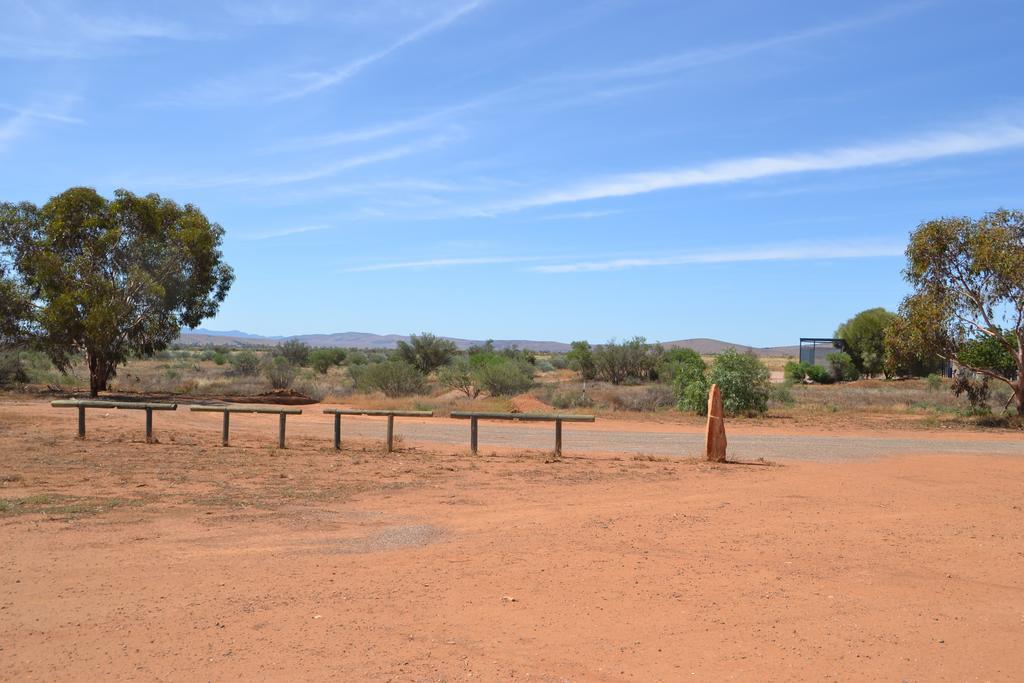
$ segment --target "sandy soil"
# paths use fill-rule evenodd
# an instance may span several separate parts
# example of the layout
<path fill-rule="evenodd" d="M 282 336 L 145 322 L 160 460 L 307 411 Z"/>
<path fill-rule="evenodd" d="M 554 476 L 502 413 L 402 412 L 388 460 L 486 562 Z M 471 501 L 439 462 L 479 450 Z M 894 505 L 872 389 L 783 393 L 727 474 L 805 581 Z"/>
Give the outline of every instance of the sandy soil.
<path fill-rule="evenodd" d="M 1014 680 L 1024 666 L 1024 457 L 973 455 L 878 456 L 861 462 L 821 463 L 778 459 L 776 464 L 711 466 L 689 459 L 597 454 L 553 459 L 544 452 L 505 450 L 473 457 L 452 446 L 412 447 L 385 457 L 374 440 L 351 440 L 339 455 L 322 436 L 289 427 L 289 450 L 274 449 L 272 418 L 239 419 L 236 445 L 220 448 L 216 419 L 185 413 L 156 417 L 158 445 L 141 444 L 141 415 L 123 413 L 91 421 L 88 441 L 73 439 L 73 414 L 38 403 L 0 403 L 0 650 L 2 679 L 184 679 L 565 680 Z"/>

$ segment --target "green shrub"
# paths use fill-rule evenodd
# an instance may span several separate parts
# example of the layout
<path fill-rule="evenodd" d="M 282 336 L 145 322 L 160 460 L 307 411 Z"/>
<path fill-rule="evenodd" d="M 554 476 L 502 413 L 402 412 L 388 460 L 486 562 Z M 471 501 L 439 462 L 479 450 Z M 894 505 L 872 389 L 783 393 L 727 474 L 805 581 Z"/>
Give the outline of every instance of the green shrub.
<path fill-rule="evenodd" d="M 527 362 L 500 357 L 497 361 L 485 363 L 474 369 L 473 376 L 478 387 L 494 396 L 509 396 L 519 394 L 528 390 L 533 385 L 533 367 Z"/>
<path fill-rule="evenodd" d="M 929 391 L 935 392 L 941 389 L 942 385 L 942 376 L 936 373 L 933 373 L 928 375 L 926 379 L 927 387 Z"/>
<path fill-rule="evenodd" d="M 344 350 L 331 348 L 318 348 L 311 351 L 308 356 L 308 364 L 315 370 L 321 374 L 326 374 L 331 367 L 339 365 L 345 360 L 346 354 Z"/>
<path fill-rule="evenodd" d="M 264 368 L 264 374 L 274 389 L 285 389 L 290 387 L 296 376 L 296 371 L 293 365 L 283 356 L 273 356 L 266 364 Z"/>
<path fill-rule="evenodd" d="M 211 359 L 216 365 L 221 366 L 228 362 L 229 358 L 228 354 L 221 351 L 215 351 Z"/>
<path fill-rule="evenodd" d="M 584 392 L 580 390 L 569 390 L 567 391 L 560 391 L 553 394 L 550 400 L 551 405 L 559 409 L 591 408 L 595 402 Z"/>
<path fill-rule="evenodd" d="M 259 374 L 260 370 L 260 362 L 259 357 L 252 351 L 244 350 L 231 356 L 230 360 L 234 374 L 245 376 L 255 376 Z"/>
<path fill-rule="evenodd" d="M 676 348 L 666 352 L 661 356 L 656 369 L 656 373 L 658 381 L 669 384 L 677 384 L 681 378 L 684 383 L 692 381 L 706 370 L 706 364 L 698 352 L 688 348 Z"/>
<path fill-rule="evenodd" d="M 858 379 L 860 374 L 850 355 L 844 352 L 833 352 L 826 356 L 831 374 L 835 381 L 852 381 Z"/>
<path fill-rule="evenodd" d="M 0 353 L 0 386 L 4 386 L 18 384 L 22 384 L 28 382 L 28 376 L 18 352 L 14 351 L 5 351 Z"/>
<path fill-rule="evenodd" d="M 791 390 L 792 384 L 788 382 L 785 383 L 772 385 L 771 389 L 770 400 L 775 403 L 785 405 L 791 405 L 796 403 Z"/>
<path fill-rule="evenodd" d="M 727 349 L 717 357 L 711 368 L 703 377 L 681 387 L 679 398 L 679 407 L 684 410 L 692 410 L 703 415 L 707 413 L 707 402 L 708 390 L 712 384 L 717 384 L 722 394 L 723 404 L 726 413 L 731 415 L 744 414 L 762 414 L 767 411 L 768 401 L 771 392 L 770 371 L 756 356 L 737 352 L 735 349 Z"/>
<path fill-rule="evenodd" d="M 308 344 L 296 339 L 289 339 L 281 344 L 276 351 L 292 365 L 297 366 L 303 366 L 307 365 L 309 356 L 311 350 Z"/>
<path fill-rule="evenodd" d="M 399 341 L 397 347 L 397 354 L 400 359 L 415 367 L 422 373 L 426 375 L 449 363 L 456 353 L 456 344 L 450 340 L 426 332 L 419 335 L 410 335 L 409 342 Z"/>
<path fill-rule="evenodd" d="M 550 364 L 556 369 L 561 370 L 567 369 L 569 366 L 569 362 L 567 359 L 565 354 L 554 354 L 549 359 Z"/>
<path fill-rule="evenodd" d="M 470 399 L 474 399 L 479 395 L 481 388 L 474 373 L 474 369 L 469 359 L 465 356 L 458 356 L 450 364 L 439 369 L 437 373 L 438 382 L 444 387 L 450 390 L 457 390 L 463 393 Z"/>
<path fill-rule="evenodd" d="M 201 352 L 200 356 L 200 360 L 205 361 L 212 361 L 215 354 L 214 350 L 208 349 Z"/>
<path fill-rule="evenodd" d="M 425 378 L 415 367 L 406 362 L 399 360 L 391 360 L 373 364 L 351 367 L 350 371 L 358 390 L 366 392 L 380 391 L 389 397 L 399 397 L 422 393 L 425 388 Z"/>
<path fill-rule="evenodd" d="M 784 375 L 786 379 L 795 382 L 803 382 L 807 379 L 820 384 L 830 384 L 834 382 L 835 378 L 830 370 L 817 365 L 801 362 L 790 361 L 785 364 L 784 371 Z"/>

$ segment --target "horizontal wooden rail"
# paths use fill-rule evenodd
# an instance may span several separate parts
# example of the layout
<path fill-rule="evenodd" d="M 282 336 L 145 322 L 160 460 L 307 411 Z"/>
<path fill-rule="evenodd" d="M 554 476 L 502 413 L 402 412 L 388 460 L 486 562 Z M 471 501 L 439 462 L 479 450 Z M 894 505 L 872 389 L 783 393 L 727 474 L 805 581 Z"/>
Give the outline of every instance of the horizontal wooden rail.
<path fill-rule="evenodd" d="M 334 448 L 339 451 L 341 447 L 341 415 L 387 416 L 386 449 L 388 453 L 393 452 L 394 420 L 395 416 L 408 417 L 433 417 L 433 411 L 374 410 L 328 408 L 323 410 L 323 414 L 332 414 L 334 418 Z"/>
<path fill-rule="evenodd" d="M 595 422 L 595 416 L 589 415 L 556 414 L 534 413 L 502 413 L 480 412 L 452 411 L 450 415 L 454 418 L 471 418 L 505 420 L 538 421 L 588 422 Z"/>
<path fill-rule="evenodd" d="M 85 409 L 90 408 L 113 409 L 133 409 L 146 411 L 146 443 L 153 443 L 153 421 L 152 414 L 154 410 L 168 410 L 172 411 L 177 409 L 177 404 L 169 403 L 154 403 L 119 401 L 65 399 L 52 401 L 50 406 L 60 408 L 78 408 L 78 438 L 85 439 L 86 430 Z"/>
<path fill-rule="evenodd" d="M 229 439 L 230 413 L 240 413 L 277 414 L 279 418 L 279 448 L 285 449 L 286 419 L 287 415 L 302 415 L 302 409 L 290 407 L 255 405 L 199 405 L 191 406 L 190 410 L 196 412 L 223 412 L 222 445 L 227 447 Z"/>
<path fill-rule="evenodd" d="M 470 449 L 473 454 L 478 453 L 478 423 L 479 419 L 498 420 L 537 421 L 555 422 L 555 442 L 554 453 L 557 457 L 562 453 L 562 422 L 594 422 L 596 417 L 589 415 L 527 413 L 499 413 L 452 411 L 451 418 L 470 419 Z"/>
<path fill-rule="evenodd" d="M 202 412 L 254 413 L 296 415 L 302 413 L 302 409 L 292 407 L 270 406 L 256 405 L 252 406 L 246 405 L 195 405 L 190 407 L 190 411 Z"/>

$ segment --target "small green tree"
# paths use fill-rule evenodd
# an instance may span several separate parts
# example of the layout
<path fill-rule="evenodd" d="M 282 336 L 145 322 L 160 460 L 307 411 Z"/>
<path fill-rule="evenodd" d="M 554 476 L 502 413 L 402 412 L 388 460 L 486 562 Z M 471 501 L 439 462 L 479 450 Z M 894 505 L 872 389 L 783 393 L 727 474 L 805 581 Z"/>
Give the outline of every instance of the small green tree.
<path fill-rule="evenodd" d="M 681 388 L 679 396 L 679 406 L 681 410 L 691 410 L 703 415 L 707 414 L 708 390 L 712 384 L 717 384 L 722 392 L 723 406 L 727 414 L 762 414 L 767 411 L 769 398 L 771 394 L 770 371 L 754 354 L 740 353 L 731 348 L 719 354 L 708 372 Z"/>
<path fill-rule="evenodd" d="M 193 205 L 182 206 L 155 194 L 140 197 L 124 190 L 116 190 L 114 200 L 107 200 L 90 188 L 71 188 L 38 207 L 30 203 L 0 204 L 0 239 L 35 307 L 32 323 L 35 343 L 45 350 L 58 370 L 66 371 L 77 354 L 84 352 L 90 375 L 90 395 L 103 391 L 119 365 L 131 355 L 148 355 L 165 348 L 178 337 L 182 328 L 193 328 L 215 314 L 233 282 L 232 269 L 222 262 L 220 247 L 224 231 Z"/>
<path fill-rule="evenodd" d="M 589 342 L 585 341 L 573 341 L 571 344 L 571 350 L 564 355 L 568 363 L 568 367 L 580 374 L 581 379 L 589 381 L 596 377 L 596 368 L 593 355 L 593 350 Z"/>
<path fill-rule="evenodd" d="M 922 223 L 912 234 L 906 251 L 908 264 L 904 275 L 915 291 L 900 304 L 899 338 L 893 341 L 920 354 L 933 353 L 995 381 L 1002 382 L 1010 388 L 1018 416 L 1024 416 L 1024 212 L 999 210 L 975 220 L 968 218 L 944 218 Z M 993 343 L 1001 347 L 1013 365 L 990 361 L 993 354 L 978 351 L 985 345 Z"/>
<path fill-rule="evenodd" d="M 309 353 L 308 360 L 309 366 L 321 374 L 326 374 L 330 368 L 341 364 L 346 359 L 346 353 L 343 349 L 329 348 L 318 348 L 313 350 Z"/>
<path fill-rule="evenodd" d="M 834 380 L 838 382 L 855 380 L 859 378 L 859 372 L 850 355 L 844 352 L 834 352 L 829 354 L 825 357 L 829 364 L 829 369 Z"/>
<path fill-rule="evenodd" d="M 409 342 L 399 341 L 397 348 L 399 358 L 415 367 L 422 373 L 426 375 L 449 363 L 457 351 L 455 343 L 450 340 L 439 337 L 431 333 L 425 332 L 419 335 L 410 335 Z"/>
<path fill-rule="evenodd" d="M 274 389 L 285 389 L 290 387 L 295 378 L 296 372 L 294 366 L 283 356 L 272 356 L 266 363 L 264 369 L 264 374 Z"/>
<path fill-rule="evenodd" d="M 230 361 L 234 374 L 242 376 L 254 376 L 260 373 L 260 360 L 256 353 L 250 350 L 244 350 L 231 355 Z"/>
<path fill-rule="evenodd" d="M 860 312 L 839 326 L 834 336 L 845 341 L 845 349 L 857 370 L 869 375 L 878 368 L 885 351 L 885 331 L 896 318 L 896 314 L 879 307 Z"/>
<path fill-rule="evenodd" d="M 450 390 L 457 390 L 463 393 L 470 399 L 475 399 L 480 393 L 481 389 L 473 367 L 466 356 L 457 356 L 450 364 L 439 369 L 437 373 L 438 382 L 444 387 Z"/>
<path fill-rule="evenodd" d="M 513 396 L 527 391 L 533 385 L 533 366 L 525 361 L 499 357 L 497 362 L 486 363 L 480 365 L 474 369 L 472 374 L 475 385 L 494 396 Z"/>
<path fill-rule="evenodd" d="M 357 388 L 361 391 L 380 391 L 390 398 L 412 395 L 422 393 L 425 388 L 425 378 L 416 367 L 402 360 L 390 360 L 383 362 L 351 367 L 350 371 Z"/>
<path fill-rule="evenodd" d="M 307 366 L 311 349 L 309 345 L 297 339 L 289 339 L 279 345 L 277 352 L 292 365 L 298 367 Z"/>

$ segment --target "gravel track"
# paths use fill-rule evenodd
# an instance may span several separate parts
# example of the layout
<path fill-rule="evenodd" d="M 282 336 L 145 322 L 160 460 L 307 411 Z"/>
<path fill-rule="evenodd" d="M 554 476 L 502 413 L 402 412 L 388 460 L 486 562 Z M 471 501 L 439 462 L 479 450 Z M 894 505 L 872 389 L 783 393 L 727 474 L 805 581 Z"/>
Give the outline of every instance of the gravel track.
<path fill-rule="evenodd" d="M 1024 441 L 947 440 L 928 435 L 908 435 L 900 438 L 802 435 L 728 435 L 730 457 L 741 459 L 770 459 L 785 458 L 819 461 L 851 460 L 902 454 L 934 453 L 1024 456 Z M 703 434 L 596 430 L 568 423 L 563 426 L 563 452 L 614 452 L 668 456 L 695 456 L 701 454 L 703 447 Z M 485 452 L 488 447 L 517 447 L 527 449 L 553 449 L 554 425 L 514 424 L 480 421 L 480 449 Z M 403 423 L 400 417 L 396 422 L 396 435 L 401 435 L 407 443 L 429 442 L 469 446 L 469 424 L 440 422 L 434 423 Z M 383 422 L 343 420 L 343 433 L 358 438 L 383 438 Z"/>

